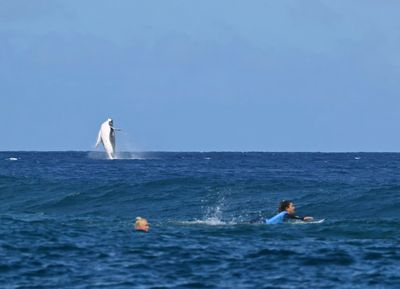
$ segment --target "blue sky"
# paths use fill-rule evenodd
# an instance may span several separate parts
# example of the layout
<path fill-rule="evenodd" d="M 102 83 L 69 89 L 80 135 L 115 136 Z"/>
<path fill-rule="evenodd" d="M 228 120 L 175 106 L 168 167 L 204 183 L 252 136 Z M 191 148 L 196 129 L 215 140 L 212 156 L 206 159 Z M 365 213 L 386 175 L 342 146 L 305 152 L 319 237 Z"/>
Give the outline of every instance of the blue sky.
<path fill-rule="evenodd" d="M 92 150 L 101 123 L 112 115 L 116 126 L 125 129 L 117 141 L 121 150 L 204 151 L 400 151 L 400 95 L 400 32 L 400 1 L 348 1 L 285 1 L 184 0 L 180 1 L 112 1 L 2 0 L 0 4 L 0 120 L 3 125 L 0 150 Z"/>

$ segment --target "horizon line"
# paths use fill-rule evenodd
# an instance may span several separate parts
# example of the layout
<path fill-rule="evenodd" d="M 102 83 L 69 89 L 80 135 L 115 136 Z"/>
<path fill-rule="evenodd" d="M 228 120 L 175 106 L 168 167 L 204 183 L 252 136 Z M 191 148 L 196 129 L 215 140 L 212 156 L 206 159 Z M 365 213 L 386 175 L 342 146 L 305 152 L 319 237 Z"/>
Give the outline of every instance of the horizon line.
<path fill-rule="evenodd" d="M 365 153 L 400 153 L 400 151 L 273 151 L 251 150 L 246 151 L 232 150 L 224 150 L 196 151 L 186 150 L 188 151 L 162 150 L 151 150 L 147 151 L 119 151 L 116 153 L 322 153 L 320 154 L 329 153 Z M 34 152 L 41 153 L 60 152 L 58 153 L 65 152 L 75 152 L 88 153 L 92 152 L 97 153 L 104 153 L 103 151 L 89 150 L 4 150 L 0 150 L 0 153 Z"/>

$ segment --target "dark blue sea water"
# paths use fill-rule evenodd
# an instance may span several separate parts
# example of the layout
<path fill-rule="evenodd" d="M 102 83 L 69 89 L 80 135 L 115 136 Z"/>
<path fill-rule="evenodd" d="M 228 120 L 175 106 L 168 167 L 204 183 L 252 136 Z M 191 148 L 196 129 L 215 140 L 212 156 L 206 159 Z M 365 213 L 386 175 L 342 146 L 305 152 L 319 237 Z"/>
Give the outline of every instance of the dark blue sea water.
<path fill-rule="evenodd" d="M 348 153 L 335 154 L 325 153 L 156 153 L 124 154 L 125 159 L 111 161 L 102 159 L 102 154 L 83 152 L 0 152 L 0 288 L 400 288 L 400 154 Z M 294 199 L 298 213 L 326 219 L 323 224 L 289 224 L 279 225 L 248 224 L 244 222 L 259 216 L 269 217 L 274 214 L 280 199 Z M 133 230 L 132 224 L 136 216 L 147 217 L 151 223 L 150 233 L 140 233 Z"/>

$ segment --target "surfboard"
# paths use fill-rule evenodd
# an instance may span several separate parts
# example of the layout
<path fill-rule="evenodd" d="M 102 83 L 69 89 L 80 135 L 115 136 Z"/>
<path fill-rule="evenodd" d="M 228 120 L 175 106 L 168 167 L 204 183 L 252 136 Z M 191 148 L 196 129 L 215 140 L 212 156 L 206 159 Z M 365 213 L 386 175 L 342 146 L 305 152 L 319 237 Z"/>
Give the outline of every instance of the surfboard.
<path fill-rule="evenodd" d="M 324 222 L 326 220 L 324 219 L 319 219 L 321 220 L 305 221 L 299 221 L 289 222 L 292 224 L 319 224 Z"/>
<path fill-rule="evenodd" d="M 307 223 L 322 223 L 326 220 L 324 219 L 319 219 L 321 220 L 316 220 L 308 222 L 304 222 Z"/>

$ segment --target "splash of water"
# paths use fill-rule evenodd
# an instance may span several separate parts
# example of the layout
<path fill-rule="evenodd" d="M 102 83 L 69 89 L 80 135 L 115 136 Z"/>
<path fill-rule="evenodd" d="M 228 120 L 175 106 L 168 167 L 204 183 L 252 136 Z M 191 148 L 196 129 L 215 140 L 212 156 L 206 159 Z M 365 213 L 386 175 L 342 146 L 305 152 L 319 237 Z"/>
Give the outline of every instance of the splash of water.
<path fill-rule="evenodd" d="M 11 161 L 15 161 L 19 160 L 19 159 L 15 157 L 12 157 L 5 159 Z"/>
<path fill-rule="evenodd" d="M 234 219 L 228 220 L 230 221 L 226 220 L 223 219 L 225 204 L 225 199 L 222 195 L 219 199 L 215 205 L 206 207 L 204 217 L 201 219 L 196 219 L 192 221 L 185 221 L 180 223 L 185 224 L 201 224 L 214 226 L 219 225 L 234 225 L 238 222 Z"/>
<path fill-rule="evenodd" d="M 143 154 L 138 152 L 117 152 L 115 155 L 115 159 L 120 160 L 141 160 L 146 159 L 143 156 Z"/>

